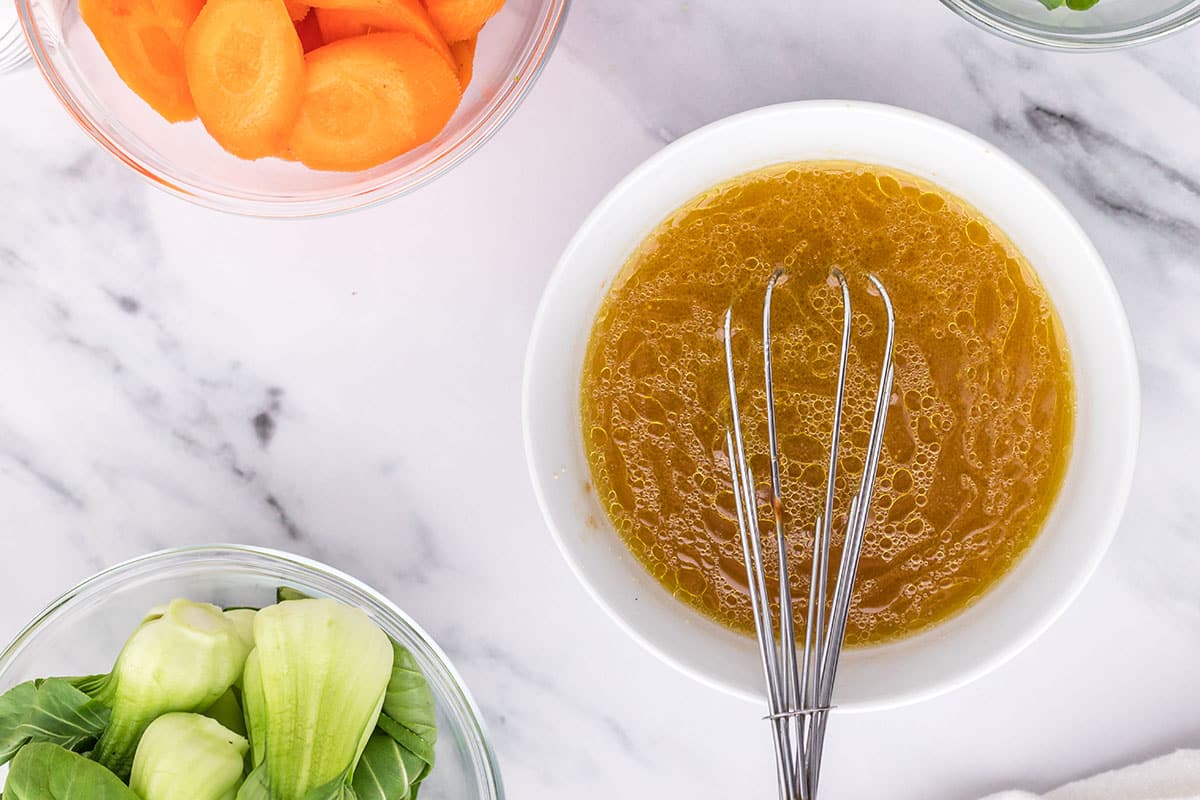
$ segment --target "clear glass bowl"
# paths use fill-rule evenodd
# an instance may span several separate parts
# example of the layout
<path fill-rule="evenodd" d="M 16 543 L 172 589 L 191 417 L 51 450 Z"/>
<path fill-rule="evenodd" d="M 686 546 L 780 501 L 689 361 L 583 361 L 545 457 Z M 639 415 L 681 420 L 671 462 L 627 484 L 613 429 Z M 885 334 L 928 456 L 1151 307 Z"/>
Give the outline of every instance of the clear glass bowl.
<path fill-rule="evenodd" d="M 164 120 L 122 83 L 79 14 L 76 0 L 15 0 L 34 61 L 70 114 L 98 143 L 153 184 L 199 204 L 220 210 L 263 217 L 311 216 L 355 209 L 409 192 L 432 181 L 459 164 L 500 128 L 532 85 L 552 49 L 565 14 L 568 0 L 510 0 L 480 35 L 473 79 L 454 118 L 434 140 L 379 167 L 355 173 L 321 172 L 275 158 L 246 162 L 223 151 L 197 121 L 172 125 Z"/>
<path fill-rule="evenodd" d="M 429 681 L 436 703 L 439 728 L 435 768 L 421 787 L 421 800 L 500 800 L 504 797 L 499 770 L 478 710 L 448 659 L 423 630 L 385 597 L 360 582 L 325 565 L 287 553 L 242 546 L 208 546 L 164 550 L 120 564 L 89 578 L 46 607 L 0 655 L 0 693 L 23 681 L 45 676 L 107 673 L 127 637 L 151 607 L 177 597 L 208 601 L 224 606 L 261 606 L 274 602 L 276 588 L 285 584 L 311 595 L 329 597 L 363 609 L 391 637 L 411 651 Z M 8 769 L 0 766 L 0 787 Z"/>
<path fill-rule="evenodd" d="M 29 54 L 20 25 L 13 10 L 6 8 L 0 8 L 0 75 L 16 70 L 29 59 Z M 0 0 L 1 4 L 8 0 Z"/>
<path fill-rule="evenodd" d="M 1050 10 L 1039 0 L 941 0 L 945 5 L 978 25 L 1013 41 L 1055 49 L 1073 51 L 1091 51 L 1120 48 L 1150 42 L 1181 30 L 1200 20 L 1200 0 L 1100 0 L 1089 10 L 1077 11 L 1062 7 Z"/>

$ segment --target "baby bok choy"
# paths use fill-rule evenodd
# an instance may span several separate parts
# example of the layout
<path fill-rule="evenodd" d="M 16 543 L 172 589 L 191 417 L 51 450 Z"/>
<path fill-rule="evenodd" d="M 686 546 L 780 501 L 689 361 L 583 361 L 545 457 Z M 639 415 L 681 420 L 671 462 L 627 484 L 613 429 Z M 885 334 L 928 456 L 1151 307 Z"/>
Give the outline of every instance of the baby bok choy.
<path fill-rule="evenodd" d="M 230 609 L 179 599 L 150 610 L 124 645 L 110 674 L 47 678 L 21 684 L 0 695 L 0 764 L 11 762 L 0 800 L 416 800 L 417 790 L 433 766 L 437 733 L 434 696 L 413 655 L 386 635 L 362 610 L 330 600 L 306 598 L 290 588 L 266 609 Z"/>
<path fill-rule="evenodd" d="M 410 652 L 393 641 L 393 665 L 378 726 L 380 731 L 393 740 L 399 747 L 397 754 L 403 763 L 405 782 L 415 789 L 433 768 L 437 733 L 434 698 L 426 679 Z M 376 764 L 382 752 L 387 752 L 381 748 L 374 752 Z"/>
<path fill-rule="evenodd" d="M 245 756 L 250 746 L 245 738 L 231 731 L 209 717 L 191 713 L 173 712 L 159 717 L 146 729 L 136 751 L 129 785 L 142 800 L 233 800 L 243 780 Z"/>
<path fill-rule="evenodd" d="M 356 764 L 377 724 L 394 664 L 390 639 L 360 610 L 324 598 L 285 601 L 259 611 L 254 620 L 255 649 L 248 658 L 243 683 L 243 699 L 255 766 L 238 795 L 239 800 L 315 800 L 355 798 L 351 785 Z"/>
<path fill-rule="evenodd" d="M 26 745 L 32 742 L 46 742 L 59 745 L 70 750 L 85 748 L 90 750 L 108 725 L 110 716 L 108 707 L 79 689 L 70 678 L 50 678 L 25 682 L 14 687 L 0 697 L 0 765 L 8 762 Z"/>
<path fill-rule="evenodd" d="M 253 632 L 254 619 L 257 613 L 257 609 L 241 608 L 225 609 L 223 616 L 228 620 L 233 623 L 248 649 L 253 649 L 254 645 Z"/>
<path fill-rule="evenodd" d="M 110 771 L 85 757 L 56 744 L 38 741 L 30 743 L 20 749 L 10 766 L 3 793 L 4 800 L 142 800 L 135 793 Z"/>
<path fill-rule="evenodd" d="M 353 776 L 353 786 L 357 800 L 415 800 L 417 789 L 434 765 L 434 748 L 437 737 L 434 700 L 427 681 L 417 666 L 414 657 L 405 649 L 393 641 L 393 666 L 377 728 L 369 740 Z"/>
<path fill-rule="evenodd" d="M 111 713 L 110 721 L 100 738 L 93 757 L 123 780 L 129 776 L 135 752 L 144 730 L 158 717 L 168 712 L 205 710 L 220 698 L 242 674 L 248 650 L 236 627 L 216 606 L 179 599 L 167 605 L 160 616 L 150 615 L 125 644 L 112 671 L 94 696 L 109 706 Z"/>

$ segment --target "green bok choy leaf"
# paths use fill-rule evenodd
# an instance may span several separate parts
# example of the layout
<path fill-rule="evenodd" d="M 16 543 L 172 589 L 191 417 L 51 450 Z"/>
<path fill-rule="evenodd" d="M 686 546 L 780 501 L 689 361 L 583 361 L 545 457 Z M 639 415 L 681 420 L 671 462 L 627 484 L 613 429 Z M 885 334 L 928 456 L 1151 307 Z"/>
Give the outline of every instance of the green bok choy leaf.
<path fill-rule="evenodd" d="M 110 715 L 107 706 L 92 698 L 63 678 L 49 678 L 22 683 L 0 696 L 0 765 L 12 759 L 22 747 L 31 742 L 48 742 L 73 750 L 89 746 L 101 735 L 108 724 Z"/>
<path fill-rule="evenodd" d="M 140 800 L 136 794 L 109 770 L 85 757 L 57 745 L 46 742 L 33 742 L 21 748 L 11 763 L 3 794 L 4 800 Z"/>

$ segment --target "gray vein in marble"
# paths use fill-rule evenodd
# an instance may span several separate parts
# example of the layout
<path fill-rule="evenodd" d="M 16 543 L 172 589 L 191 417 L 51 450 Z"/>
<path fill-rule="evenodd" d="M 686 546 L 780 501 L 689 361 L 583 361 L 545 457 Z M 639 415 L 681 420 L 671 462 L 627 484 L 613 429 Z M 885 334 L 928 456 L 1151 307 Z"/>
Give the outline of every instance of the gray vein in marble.
<path fill-rule="evenodd" d="M 268 446 L 275 430 L 275 419 L 269 411 L 261 411 L 252 418 L 251 421 L 255 434 L 261 446 L 266 447 Z"/>
<path fill-rule="evenodd" d="M 1140 48 L 1129 51 L 1128 57 L 1146 69 L 1161 77 L 1163 81 L 1173 89 L 1180 101 L 1194 105 L 1200 97 L 1200 72 L 1196 68 L 1196 47 L 1188 48 L 1182 40 L 1180 46 Z M 1193 43 L 1200 42 L 1200 34 L 1193 32 L 1189 34 Z"/>
<path fill-rule="evenodd" d="M 290 541 L 297 542 L 306 539 L 306 535 L 277 498 L 272 494 L 268 493 L 265 498 L 266 504 L 275 514 L 280 525 Z"/>
<path fill-rule="evenodd" d="M 1066 69 L 1072 62 L 1057 62 L 1055 71 L 1042 71 L 1041 80 L 1028 82 L 1020 91 L 1003 96 L 983 83 L 983 99 L 994 111 L 993 128 L 1006 142 L 1015 144 L 1039 162 L 1052 166 L 1083 199 L 1106 216 L 1122 223 L 1128 231 L 1147 244 L 1191 247 L 1200 237 L 1200 162 L 1194 149 L 1178 147 L 1185 143 L 1161 131 L 1155 114 L 1115 118 L 1112 94 L 1085 69 Z M 1143 92 L 1162 94 L 1177 106 L 1170 111 L 1200 118 L 1200 90 L 1190 98 L 1165 89 L 1166 78 L 1148 69 L 1124 71 L 1125 81 Z M 997 53 L 987 57 L 963 52 L 963 63 L 971 75 L 995 69 Z M 1200 67 L 1200 57 L 1192 65 Z"/>
<path fill-rule="evenodd" d="M 169 435 L 190 455 L 226 470 L 234 482 L 263 497 L 265 519 L 273 516 L 291 541 L 301 537 L 301 526 L 286 512 L 282 493 L 269 487 L 254 464 L 249 445 L 255 440 L 264 448 L 277 429 L 281 390 L 243 373 L 240 363 L 215 359 L 202 343 L 179 331 L 174 307 L 157 308 L 152 298 L 170 294 L 165 275 L 160 275 L 161 248 L 147 214 L 145 191 L 125 169 L 90 147 L 82 154 L 69 154 L 63 163 L 38 151 L 16 161 L 20 168 L 0 176 L 0 186 L 13 181 L 15 187 L 41 182 L 58 187 L 60 201 L 50 205 L 22 204 L 11 207 L 11 226 L 4 231 L 10 242 L 0 253 L 0 281 L 47 344 L 65 346 L 71 353 L 57 356 L 60 368 L 110 375 L 103 382 L 118 391 L 146 426 Z M 92 491 L 75 485 L 77 479 L 9 452 L 8 458 L 34 476 L 40 485 L 82 512 Z M 244 432 L 227 429 L 228 407 L 248 407 L 247 398 L 266 397 L 264 405 L 242 418 L 251 420 Z M 139 469 L 135 463 L 115 468 L 97 464 L 92 468 L 107 480 L 124 482 Z M 155 476 L 153 482 L 177 497 L 194 493 L 185 483 Z M 205 501 L 196 496 L 188 505 L 203 506 Z M 217 530 L 212 538 L 226 538 Z"/>
<path fill-rule="evenodd" d="M 281 411 L 283 391 L 278 387 L 270 387 L 267 392 L 267 399 L 264 408 L 250 420 L 260 445 L 265 448 L 269 445 L 275 433 L 277 424 L 277 418 Z"/>
<path fill-rule="evenodd" d="M 439 639 L 456 663 L 476 666 L 494 682 L 501 679 L 495 675 L 497 670 L 533 692 L 527 696 L 536 697 L 538 706 L 547 706 L 552 724 L 559 730 L 572 730 L 575 736 L 587 736 L 578 726 L 587 723 L 619 748 L 626 759 L 646 766 L 650 763 L 621 719 L 589 702 L 586 693 L 575 692 L 554 680 L 549 673 L 538 670 L 515 657 L 513 653 L 479 640 L 477 636 L 463 637 L 458 630 L 442 633 Z M 486 716 L 507 729 L 510 749 L 519 750 L 522 743 L 534 743 L 546 735 L 545 716 L 539 725 L 540 711 L 532 710 L 520 704 L 499 705 L 495 700 L 482 702 Z M 585 756 L 577 751 L 576 758 Z"/>
<path fill-rule="evenodd" d="M 406 545 L 402 556 L 397 554 L 398 565 L 390 571 L 405 586 L 428 585 L 433 573 L 444 570 L 447 566 L 447 559 L 437 544 L 435 533 L 424 518 L 413 514 L 404 532 Z"/>
<path fill-rule="evenodd" d="M 0 453 L 0 458 L 9 462 L 53 495 L 75 509 L 81 511 L 85 509 L 85 503 L 80 497 L 57 478 L 39 467 L 32 459 L 27 456 L 8 451 Z"/>
<path fill-rule="evenodd" d="M 1024 115 L 1029 126 L 1042 141 L 1055 146 L 1059 154 L 1080 149 L 1093 163 L 1077 160 L 1070 165 L 1070 172 L 1084 198 L 1116 216 L 1131 218 L 1134 223 L 1143 223 L 1162 233 L 1182 239 L 1184 244 L 1193 245 L 1200 241 L 1200 224 L 1134 197 L 1127 187 L 1118 187 L 1104 182 L 1098 171 L 1119 164 L 1139 172 L 1142 179 L 1178 188 L 1195 201 L 1200 203 L 1200 182 L 1148 154 L 1129 145 L 1110 133 L 1094 126 L 1080 117 L 1033 103 L 1026 108 Z"/>
<path fill-rule="evenodd" d="M 0 422 L 0 476 L 11 477 L 19 484 L 23 478 L 39 489 L 42 494 L 50 498 L 52 507 L 63 508 L 76 517 L 88 513 L 87 504 L 84 498 L 64 482 L 41 462 L 36 455 L 36 442 L 31 441 L 8 429 Z M 107 563 L 83 529 L 71 527 L 66 530 L 67 539 L 84 564 L 93 570 L 98 570 Z M 16 537 L 28 536 L 37 532 L 24 529 L 15 529 L 6 522 L 3 526 L 9 536 Z"/>
<path fill-rule="evenodd" d="M 131 296 L 108 290 L 107 293 L 120 310 L 131 315 L 137 315 L 141 310 L 141 305 L 138 300 Z"/>

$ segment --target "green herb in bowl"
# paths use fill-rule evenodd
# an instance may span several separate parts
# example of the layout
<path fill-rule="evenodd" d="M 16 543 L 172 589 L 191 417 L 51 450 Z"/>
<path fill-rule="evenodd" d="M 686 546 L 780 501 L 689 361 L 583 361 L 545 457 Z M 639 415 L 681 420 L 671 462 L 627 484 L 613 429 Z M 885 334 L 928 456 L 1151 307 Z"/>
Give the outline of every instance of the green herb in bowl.
<path fill-rule="evenodd" d="M 1057 8 L 1064 7 L 1073 10 L 1086 10 L 1091 8 L 1096 5 L 1099 0 L 1040 0 L 1047 8 L 1052 10 Z"/>
<path fill-rule="evenodd" d="M 288 594 L 262 610 L 230 609 L 179 599 L 151 610 L 124 645 L 110 674 L 73 678 L 47 678 L 19 684 L 0 697 L 0 765 L 11 761 L 2 800 L 411 800 L 432 768 L 437 733 L 432 692 L 411 654 L 381 631 L 362 610 L 336 601 Z"/>

